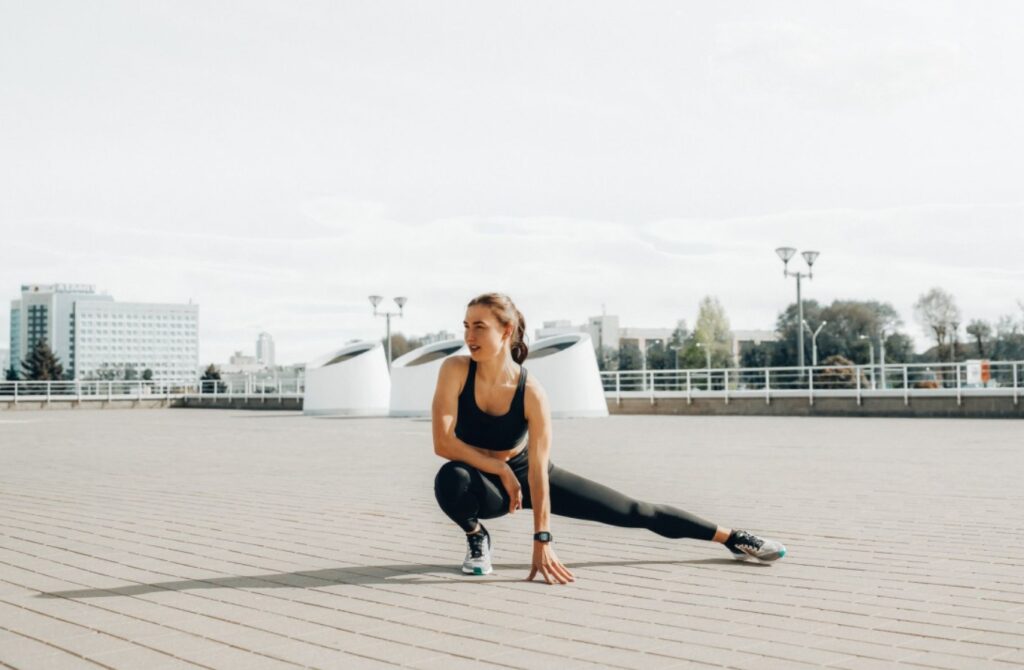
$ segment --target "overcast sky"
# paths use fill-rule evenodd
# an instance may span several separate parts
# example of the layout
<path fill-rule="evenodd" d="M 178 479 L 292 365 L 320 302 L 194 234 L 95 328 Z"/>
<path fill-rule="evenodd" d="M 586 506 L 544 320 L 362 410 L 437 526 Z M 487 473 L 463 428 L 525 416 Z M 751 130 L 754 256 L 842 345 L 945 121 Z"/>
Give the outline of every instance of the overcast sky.
<path fill-rule="evenodd" d="M 251 352 L 260 330 L 274 335 L 280 363 L 302 362 L 355 337 L 382 336 L 384 323 L 371 317 L 368 294 L 410 297 L 400 330 L 414 335 L 445 328 L 459 334 L 465 301 L 484 290 L 508 291 L 534 328 L 553 318 L 581 322 L 605 308 L 627 326 L 672 326 L 679 317 L 693 323 L 701 296 L 718 295 L 735 328 L 769 328 L 796 292 L 773 251 L 780 244 L 822 252 L 804 296 L 827 303 L 836 298 L 888 300 L 900 311 L 907 332 L 925 344 L 911 311 L 916 297 L 935 285 L 954 293 L 966 318 L 1022 317 L 1016 301 L 1024 298 L 1024 86 L 1024 2 L 502 2 L 65 2 L 0 0 L 0 299 L 15 299 L 22 283 L 88 282 L 124 301 L 199 303 L 201 362 L 224 361 L 236 348 Z M 0 347 L 6 346 L 10 315 L 0 312 Z"/>

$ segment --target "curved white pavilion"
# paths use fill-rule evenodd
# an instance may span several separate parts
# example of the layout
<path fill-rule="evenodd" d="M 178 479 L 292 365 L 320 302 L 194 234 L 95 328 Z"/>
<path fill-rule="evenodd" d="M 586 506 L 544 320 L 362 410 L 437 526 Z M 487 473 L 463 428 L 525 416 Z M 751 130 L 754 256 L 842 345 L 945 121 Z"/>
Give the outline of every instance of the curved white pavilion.
<path fill-rule="evenodd" d="M 423 346 L 407 353 L 392 362 L 391 373 L 390 416 L 399 417 L 414 417 L 429 416 L 439 370 L 444 360 L 450 356 L 460 353 L 469 353 L 462 339 L 452 339 Z"/>
<path fill-rule="evenodd" d="M 571 333 L 541 339 L 531 345 L 528 357 L 524 364 L 528 371 L 540 381 L 547 393 L 552 418 L 606 417 L 609 413 L 591 339 L 587 333 Z"/>
<path fill-rule="evenodd" d="M 367 416 L 387 416 L 391 384 L 382 342 L 364 341 L 351 344 L 308 363 L 306 368 L 303 413 L 309 415 Z"/>

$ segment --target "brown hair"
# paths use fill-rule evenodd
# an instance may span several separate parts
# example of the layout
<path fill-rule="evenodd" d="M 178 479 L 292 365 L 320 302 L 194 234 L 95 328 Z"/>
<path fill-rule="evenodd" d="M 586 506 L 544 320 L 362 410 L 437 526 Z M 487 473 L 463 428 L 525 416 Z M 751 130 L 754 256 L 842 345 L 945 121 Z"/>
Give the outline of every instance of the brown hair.
<path fill-rule="evenodd" d="M 525 320 L 522 314 L 507 295 L 496 293 L 487 293 L 478 296 L 470 301 L 466 307 L 478 305 L 489 306 L 502 326 L 514 325 L 511 343 L 511 354 L 513 359 L 517 364 L 521 364 L 526 360 L 529 350 L 525 340 Z"/>

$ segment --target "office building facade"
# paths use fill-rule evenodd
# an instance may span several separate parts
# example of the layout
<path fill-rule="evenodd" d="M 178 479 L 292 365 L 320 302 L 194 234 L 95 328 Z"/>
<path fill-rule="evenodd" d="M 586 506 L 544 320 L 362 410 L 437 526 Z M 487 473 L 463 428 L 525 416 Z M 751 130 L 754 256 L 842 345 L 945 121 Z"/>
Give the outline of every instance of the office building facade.
<path fill-rule="evenodd" d="M 77 301 L 85 299 L 101 302 L 113 302 L 113 297 L 96 294 L 94 286 L 83 284 L 27 284 L 21 286 L 21 298 L 11 302 L 10 363 L 20 374 L 22 361 L 26 358 L 39 340 L 44 340 L 59 359 L 67 375 L 73 378 L 76 373 L 77 355 L 75 344 L 75 317 L 74 308 Z"/>
<path fill-rule="evenodd" d="M 180 304 L 128 303 L 89 301 L 78 301 L 76 305 L 76 319 L 77 379 L 142 378 L 148 369 L 153 381 L 191 381 L 196 378 L 199 363 L 198 342 L 198 305 Z"/>
<path fill-rule="evenodd" d="M 183 381 L 195 379 L 198 365 L 198 305 L 134 303 L 118 303 L 109 295 L 97 294 L 91 284 L 27 284 L 21 286 L 21 298 L 11 302 L 10 364 L 20 375 L 23 362 L 38 340 L 44 340 L 59 359 L 68 379 L 109 379 L 142 378 L 144 371 L 150 370 L 152 379 L 158 381 Z"/>

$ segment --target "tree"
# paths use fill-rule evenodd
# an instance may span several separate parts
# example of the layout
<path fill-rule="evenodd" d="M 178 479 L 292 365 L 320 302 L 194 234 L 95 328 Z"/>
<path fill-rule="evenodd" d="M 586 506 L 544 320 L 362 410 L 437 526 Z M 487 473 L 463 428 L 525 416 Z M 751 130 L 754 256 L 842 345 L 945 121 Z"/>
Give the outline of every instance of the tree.
<path fill-rule="evenodd" d="M 702 348 L 711 352 L 712 367 L 728 367 L 732 365 L 731 355 L 732 335 L 728 319 L 723 308 L 716 297 L 706 296 L 701 302 L 693 336 L 695 341 L 700 343 Z"/>
<path fill-rule="evenodd" d="M 59 380 L 63 377 L 64 371 L 58 357 L 53 353 L 45 339 L 38 339 L 28 357 L 22 363 L 22 375 L 27 380 L 38 381 L 49 380 L 47 381 Z"/>
<path fill-rule="evenodd" d="M 954 337 L 954 332 L 962 320 L 960 310 L 956 305 L 954 297 L 939 287 L 935 287 L 926 293 L 921 295 L 914 306 L 915 318 L 921 326 L 926 335 L 934 336 L 937 346 L 937 355 L 939 360 L 944 360 L 943 347 L 948 338 L 951 344 Z M 956 353 L 951 348 L 950 353 Z"/>
<path fill-rule="evenodd" d="M 623 341 L 620 346 L 618 354 L 618 370 L 641 370 L 641 365 L 640 351 L 638 344 L 633 341 Z"/>
<path fill-rule="evenodd" d="M 136 380 L 138 377 L 138 373 L 134 366 L 128 365 L 124 370 L 124 380 Z"/>
<path fill-rule="evenodd" d="M 146 381 L 151 381 L 153 378 L 153 373 L 151 369 L 145 368 L 142 374 L 142 379 Z"/>
<path fill-rule="evenodd" d="M 985 321 L 979 319 L 975 319 L 970 322 L 966 328 L 967 334 L 974 338 L 979 358 L 985 358 L 985 343 L 991 338 L 992 332 L 991 326 Z"/>
<path fill-rule="evenodd" d="M 403 333 L 393 333 L 391 336 L 391 353 L 392 361 L 408 352 L 422 346 L 422 340 L 415 338 L 407 338 Z M 380 339 L 387 351 L 387 338 L 385 337 Z"/>
<path fill-rule="evenodd" d="M 859 363 L 868 363 L 870 346 L 860 336 L 865 336 L 870 339 L 878 355 L 878 341 L 885 340 L 887 362 L 901 362 L 909 360 L 913 350 L 911 339 L 897 330 L 903 323 L 892 304 L 876 301 L 836 300 L 826 307 L 813 300 L 804 300 L 805 321 L 810 329 L 816 329 L 823 322 L 828 322 L 817 338 L 819 362 L 836 355 L 852 359 Z M 798 306 L 794 302 L 778 317 L 776 327 L 781 339 L 770 349 L 772 366 L 796 366 L 798 362 L 798 341 L 799 313 Z M 812 349 L 811 336 L 805 331 L 805 364 L 812 363 Z"/>
<path fill-rule="evenodd" d="M 18 372 L 12 363 L 10 367 L 6 371 L 5 376 L 7 381 L 19 381 L 19 376 Z"/>
<path fill-rule="evenodd" d="M 996 325 L 996 336 L 992 344 L 991 357 L 996 360 L 1019 360 L 1024 359 L 1024 334 L 1013 317 L 1009 315 L 1001 316 Z"/>
<path fill-rule="evenodd" d="M 757 344 L 745 346 L 741 349 L 741 357 L 740 361 L 741 367 L 748 368 L 777 367 L 781 365 L 778 361 L 782 358 L 780 353 L 783 343 L 776 341 L 764 341 Z"/>
<path fill-rule="evenodd" d="M 219 368 L 211 362 L 205 370 L 200 380 L 207 383 L 202 384 L 202 389 L 213 387 L 218 393 L 226 390 L 227 386 L 221 382 L 221 374 Z"/>
<path fill-rule="evenodd" d="M 885 337 L 886 359 L 887 364 L 908 363 L 913 362 L 914 358 L 914 344 L 911 338 L 904 333 L 895 332 Z"/>

